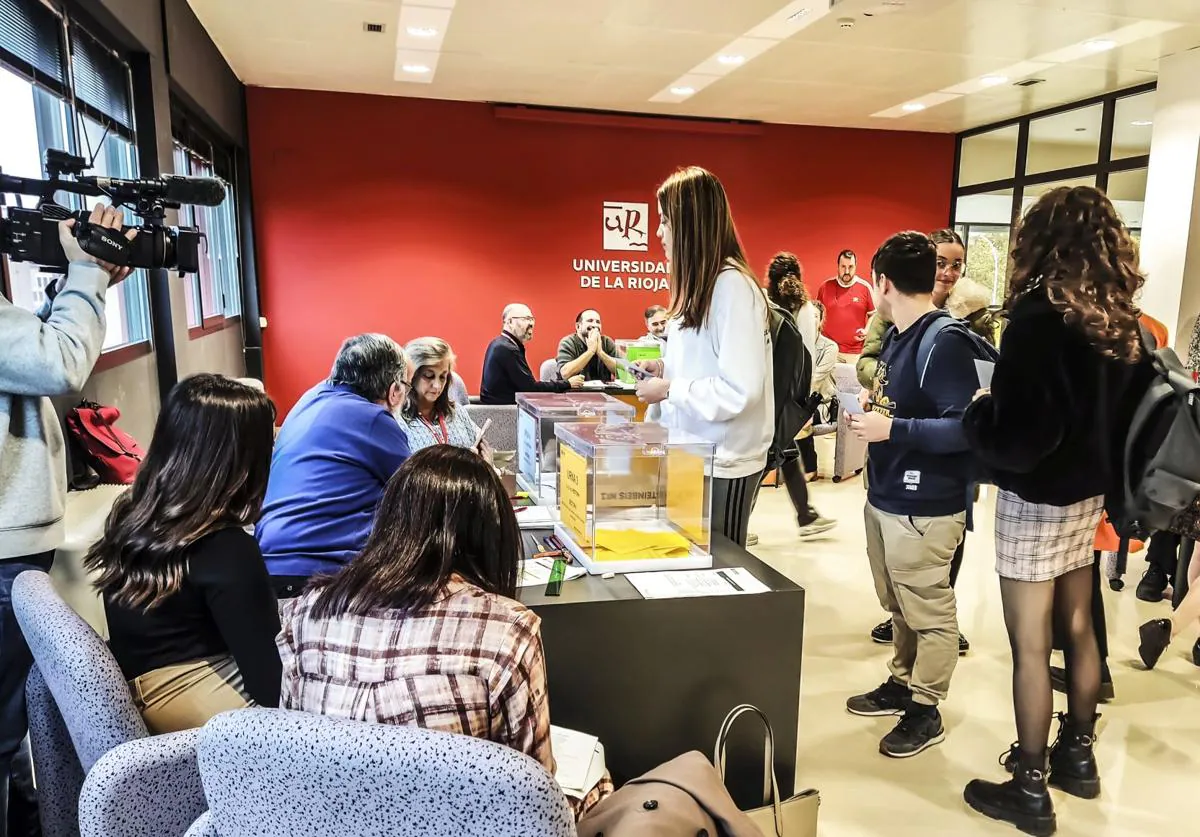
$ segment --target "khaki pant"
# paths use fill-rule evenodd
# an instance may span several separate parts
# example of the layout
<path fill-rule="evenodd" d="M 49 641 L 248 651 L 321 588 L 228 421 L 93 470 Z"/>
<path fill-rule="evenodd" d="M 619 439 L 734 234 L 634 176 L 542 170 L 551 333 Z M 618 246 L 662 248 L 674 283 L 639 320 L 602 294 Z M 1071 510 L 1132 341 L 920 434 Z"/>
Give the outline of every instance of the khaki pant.
<path fill-rule="evenodd" d="M 249 707 L 254 703 L 245 695 L 242 679 L 236 663 L 231 656 L 225 655 L 155 669 L 128 682 L 135 703 L 152 735 L 202 727 L 211 717 L 225 711 Z"/>
<path fill-rule="evenodd" d="M 840 363 L 848 363 L 852 365 L 856 365 L 861 356 L 861 353 L 850 353 L 839 351 L 837 357 L 837 361 Z"/>
<path fill-rule="evenodd" d="M 958 660 L 958 631 L 955 593 L 950 584 L 950 566 L 953 555 L 965 532 L 965 512 L 946 517 L 911 517 L 885 513 L 866 503 L 865 510 L 867 550 L 874 582 L 881 606 L 891 614 L 894 630 L 894 655 L 889 667 L 893 677 L 911 688 L 915 702 L 935 706 L 947 697 L 951 678 Z"/>

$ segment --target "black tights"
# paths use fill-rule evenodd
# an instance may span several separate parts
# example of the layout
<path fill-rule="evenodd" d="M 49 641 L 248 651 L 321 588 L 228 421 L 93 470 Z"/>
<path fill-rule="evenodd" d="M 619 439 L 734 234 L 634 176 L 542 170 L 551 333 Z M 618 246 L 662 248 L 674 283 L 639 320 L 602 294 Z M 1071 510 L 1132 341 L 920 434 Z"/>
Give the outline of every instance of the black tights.
<path fill-rule="evenodd" d="M 1001 578 L 1003 609 L 1013 657 L 1013 697 L 1019 746 L 1024 753 L 1035 759 L 1043 756 L 1047 746 L 1053 710 L 1049 664 L 1054 630 L 1063 638 L 1068 686 L 1068 713 L 1074 720 L 1089 721 L 1094 718 L 1100 690 L 1101 660 L 1092 622 L 1092 567 L 1083 567 L 1053 580 L 1044 582 L 1024 582 Z"/>

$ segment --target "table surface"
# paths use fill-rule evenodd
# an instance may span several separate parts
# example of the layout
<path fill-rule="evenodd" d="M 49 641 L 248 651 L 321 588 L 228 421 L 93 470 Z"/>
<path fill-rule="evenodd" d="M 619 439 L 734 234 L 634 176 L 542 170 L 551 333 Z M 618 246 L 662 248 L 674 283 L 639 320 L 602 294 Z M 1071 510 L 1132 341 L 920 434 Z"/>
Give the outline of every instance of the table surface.
<path fill-rule="evenodd" d="M 518 599 L 528 606 L 547 606 L 612 601 L 639 600 L 643 597 L 622 573 L 610 579 L 588 574 L 583 577 L 563 582 L 560 596 L 546 596 L 544 586 L 520 587 Z M 744 568 L 769 588 L 771 592 L 792 591 L 801 589 L 796 584 L 745 550 L 723 536 L 714 535 L 712 545 L 713 569 Z M 533 539 L 551 534 L 551 529 L 540 530 L 523 530 L 522 534 L 527 557 L 539 549 Z"/>

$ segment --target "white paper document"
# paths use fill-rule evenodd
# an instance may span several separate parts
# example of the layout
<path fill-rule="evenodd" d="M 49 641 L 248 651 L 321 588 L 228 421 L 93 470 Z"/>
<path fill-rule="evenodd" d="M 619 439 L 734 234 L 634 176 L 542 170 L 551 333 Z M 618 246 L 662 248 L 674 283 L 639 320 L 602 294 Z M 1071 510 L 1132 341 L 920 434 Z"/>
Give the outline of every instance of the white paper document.
<path fill-rule="evenodd" d="M 864 409 L 861 404 L 858 394 L 839 391 L 838 398 L 842 408 L 845 412 L 851 415 L 858 415 L 864 413 Z"/>
<path fill-rule="evenodd" d="M 522 560 L 519 570 L 518 579 L 518 587 L 530 587 L 545 586 L 549 581 L 554 561 L 551 557 Z M 586 570 L 581 567 L 567 564 L 565 568 L 564 581 L 573 580 L 586 574 Z"/>
<path fill-rule="evenodd" d="M 582 800 L 603 777 L 605 770 L 604 750 L 597 737 L 551 725 L 551 746 L 557 769 L 555 779 L 566 795 Z"/>
<path fill-rule="evenodd" d="M 516 509 L 516 518 L 520 529 L 551 529 L 559 519 L 557 509 L 551 506 L 526 506 Z"/>
<path fill-rule="evenodd" d="M 756 594 L 770 592 L 769 588 L 744 568 L 727 568 L 710 570 L 668 571 L 626 574 L 626 578 L 645 599 L 665 599 L 669 598 Z"/>
<path fill-rule="evenodd" d="M 981 388 L 990 388 L 995 367 L 995 363 L 990 361 L 979 359 L 974 360 L 979 382 Z"/>

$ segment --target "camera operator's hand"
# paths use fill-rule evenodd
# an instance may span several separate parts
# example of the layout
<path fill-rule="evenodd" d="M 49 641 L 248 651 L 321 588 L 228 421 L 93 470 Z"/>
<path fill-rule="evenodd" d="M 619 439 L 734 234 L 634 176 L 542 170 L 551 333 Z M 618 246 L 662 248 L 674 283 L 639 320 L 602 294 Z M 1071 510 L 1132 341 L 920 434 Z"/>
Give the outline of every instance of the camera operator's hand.
<path fill-rule="evenodd" d="M 100 261 L 85 252 L 80 246 L 73 232 L 76 222 L 73 218 L 59 223 L 60 240 L 65 254 L 69 262 L 94 262 L 109 275 L 109 286 L 113 287 L 129 276 L 133 268 L 114 265 Z M 123 211 L 110 206 L 98 205 L 91 212 L 89 223 L 113 229 L 120 230 L 123 225 Z M 135 228 L 125 232 L 126 238 L 132 241 L 138 232 Z"/>

